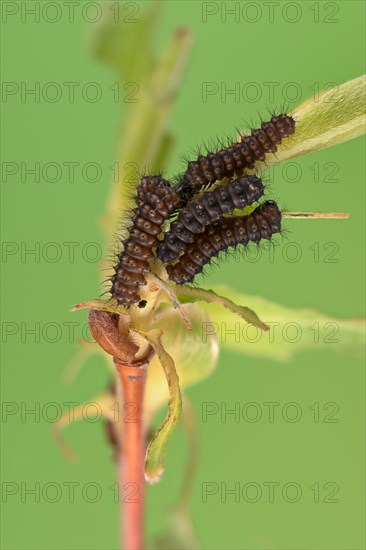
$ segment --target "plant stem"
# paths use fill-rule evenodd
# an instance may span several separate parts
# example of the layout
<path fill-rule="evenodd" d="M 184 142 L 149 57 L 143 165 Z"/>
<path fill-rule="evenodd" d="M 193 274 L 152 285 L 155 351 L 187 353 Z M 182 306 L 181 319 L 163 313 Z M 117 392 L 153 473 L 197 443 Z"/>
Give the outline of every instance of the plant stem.
<path fill-rule="evenodd" d="M 122 412 L 120 416 L 120 424 L 121 442 L 118 463 L 118 473 L 121 503 L 121 509 L 122 549 L 127 550 L 143 550 L 144 504 L 144 488 L 145 484 L 144 471 L 144 457 L 145 453 L 144 445 L 143 410 L 144 389 L 146 380 L 147 365 L 137 366 L 127 365 L 115 358 L 115 362 L 121 383 L 122 398 L 120 403 L 123 403 Z"/>

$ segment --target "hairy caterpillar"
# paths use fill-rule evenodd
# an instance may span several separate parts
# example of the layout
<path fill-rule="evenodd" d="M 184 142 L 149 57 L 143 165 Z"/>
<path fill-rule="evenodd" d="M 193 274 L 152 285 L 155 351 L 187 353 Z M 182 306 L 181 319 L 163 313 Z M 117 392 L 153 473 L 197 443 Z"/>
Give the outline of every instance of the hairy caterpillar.
<path fill-rule="evenodd" d="M 203 233 L 196 235 L 193 241 L 175 265 L 170 265 L 166 268 L 170 279 L 178 284 L 182 284 L 193 281 L 195 276 L 203 271 L 204 266 L 222 251 L 226 251 L 230 247 L 235 247 L 240 244 L 247 245 L 250 241 L 257 243 L 262 239 L 271 239 L 272 235 L 281 231 L 281 213 L 275 201 L 268 201 L 256 208 L 250 215 L 230 218 L 223 218 L 207 227 Z"/>
<path fill-rule="evenodd" d="M 157 255 L 160 260 L 166 263 L 173 261 L 186 248 L 188 244 L 193 242 L 197 234 L 202 232 L 204 228 L 223 215 L 232 213 L 236 209 L 241 209 L 251 204 L 259 199 L 264 194 L 264 186 L 261 180 L 255 176 L 244 176 L 244 177 L 233 180 L 225 186 L 220 186 L 210 192 L 205 193 L 202 197 L 190 201 L 186 207 L 181 210 L 176 220 L 172 223 L 169 231 L 164 234 L 164 239 L 159 245 L 157 249 Z"/>
<path fill-rule="evenodd" d="M 277 151 L 277 145 L 281 143 L 282 139 L 289 136 L 295 132 L 295 121 L 291 116 L 284 114 L 273 116 L 269 122 L 262 122 L 260 129 L 253 129 L 250 135 L 241 137 L 241 141 L 223 149 L 219 150 L 215 153 L 209 152 L 206 156 L 200 155 L 197 160 L 188 162 L 187 168 L 176 188 L 182 198 L 181 206 L 185 205 L 195 194 L 204 188 L 225 177 L 231 178 L 234 174 L 241 175 L 245 169 L 252 169 L 256 161 L 264 161 L 267 153 L 273 153 Z"/>
<path fill-rule="evenodd" d="M 114 269 L 115 273 L 111 279 L 112 285 L 110 291 L 112 297 L 116 299 L 118 303 L 128 307 L 139 300 L 138 291 L 139 287 L 146 284 L 144 274 L 150 271 L 150 261 L 154 256 L 153 249 L 158 243 L 157 237 L 161 230 L 163 224 L 176 209 L 180 201 L 180 197 L 167 180 L 159 176 L 148 176 L 142 178 L 137 190 L 136 201 L 137 207 L 133 212 L 132 224 L 129 230 L 129 236 L 122 242 L 123 250 L 118 256 L 118 262 Z"/>

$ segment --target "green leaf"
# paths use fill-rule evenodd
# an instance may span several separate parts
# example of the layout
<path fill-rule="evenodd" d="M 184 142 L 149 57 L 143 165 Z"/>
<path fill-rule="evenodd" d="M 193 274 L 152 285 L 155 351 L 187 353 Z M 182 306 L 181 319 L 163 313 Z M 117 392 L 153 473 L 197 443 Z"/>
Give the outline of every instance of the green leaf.
<path fill-rule="evenodd" d="M 366 129 L 366 77 L 364 75 L 324 92 L 318 97 L 311 98 L 293 110 L 290 114 L 295 118 L 296 124 L 295 134 L 286 140 L 279 146 L 275 156 L 271 155 L 265 163 L 260 163 L 260 168 L 264 171 L 272 164 L 336 145 L 357 137 L 365 133 Z"/>
<path fill-rule="evenodd" d="M 182 400 L 179 383 L 179 380 L 172 357 L 168 354 L 161 342 L 161 331 L 155 330 L 143 334 L 146 339 L 153 347 L 158 356 L 160 362 L 165 374 L 169 390 L 170 398 L 168 404 L 168 413 L 161 427 L 155 434 L 149 444 L 146 451 L 145 466 L 145 477 L 148 482 L 155 483 L 159 481 L 164 469 L 164 460 L 168 443 L 179 421 L 182 407 Z"/>
<path fill-rule="evenodd" d="M 307 350 L 316 350 L 325 349 L 343 353 L 356 358 L 363 358 L 365 343 L 365 321 L 361 319 L 340 319 L 328 316 L 316 310 L 309 308 L 294 309 L 272 302 L 260 297 L 245 295 L 223 285 L 213 287 L 218 291 L 227 296 L 235 302 L 247 302 L 261 314 L 270 328 L 269 332 L 265 333 L 252 326 L 246 325 L 238 321 L 237 317 L 228 310 L 224 310 L 215 304 L 205 306 L 213 323 L 205 325 L 203 332 L 203 340 L 209 336 L 216 335 L 219 340 L 219 344 L 237 352 L 259 357 L 266 357 L 280 361 L 289 360 L 297 353 Z"/>
<path fill-rule="evenodd" d="M 186 286 L 177 286 L 174 289 L 176 294 L 182 303 L 202 302 L 211 303 L 216 303 L 232 312 L 253 325 L 264 331 L 268 331 L 268 326 L 260 320 L 255 311 L 245 306 L 241 306 L 236 303 L 225 296 L 221 296 L 214 291 Z"/>
<path fill-rule="evenodd" d="M 157 322 L 154 326 L 162 331 L 162 342 L 165 348 L 173 358 L 179 378 L 181 390 L 197 383 L 209 376 L 214 369 L 217 363 L 219 351 L 216 338 L 214 335 L 207 338 L 205 342 L 202 341 L 202 328 L 204 324 L 210 322 L 208 315 L 199 305 L 190 304 L 183 306 L 192 324 L 192 331 L 189 331 L 183 322 L 179 311 L 168 308 L 160 314 Z M 157 356 L 154 356 L 149 366 L 147 375 L 145 407 L 146 413 L 148 419 L 169 400 L 169 391 L 167 387 L 166 380 Z"/>

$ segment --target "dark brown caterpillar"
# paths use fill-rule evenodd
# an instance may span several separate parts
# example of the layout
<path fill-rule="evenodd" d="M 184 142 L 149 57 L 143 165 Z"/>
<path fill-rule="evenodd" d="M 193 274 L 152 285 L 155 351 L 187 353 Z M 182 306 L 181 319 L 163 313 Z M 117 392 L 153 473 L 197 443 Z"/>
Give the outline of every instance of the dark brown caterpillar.
<path fill-rule="evenodd" d="M 214 153 L 210 152 L 205 156 L 200 155 L 197 160 L 188 162 L 188 167 L 176 188 L 182 197 L 181 206 L 183 206 L 200 190 L 225 177 L 231 178 L 234 174 L 241 175 L 245 169 L 252 169 L 256 161 L 264 161 L 268 152 L 273 153 L 277 151 L 277 144 L 280 144 L 283 138 L 287 137 L 295 132 L 295 121 L 291 116 L 284 114 L 273 116 L 269 122 L 262 122 L 260 129 L 253 129 L 250 135 L 241 137 L 241 142 L 235 143 Z"/>
<path fill-rule="evenodd" d="M 169 263 L 176 259 L 182 251 L 186 249 L 188 244 L 193 242 L 197 234 L 201 233 L 205 228 L 224 214 L 230 214 L 236 209 L 241 209 L 251 204 L 259 199 L 264 194 L 264 186 L 261 180 L 255 176 L 246 176 L 232 181 L 225 186 L 218 186 L 213 191 L 205 193 L 201 198 L 195 199 L 189 202 L 187 206 L 181 210 L 177 218 L 171 225 L 170 230 L 164 234 L 164 239 L 159 245 L 157 249 L 157 255 L 160 260 L 166 263 Z"/>
<path fill-rule="evenodd" d="M 137 207 L 134 212 L 128 238 L 123 243 L 123 250 L 118 256 L 119 262 L 114 268 L 115 274 L 111 277 L 112 284 L 110 292 L 112 296 L 118 303 L 128 307 L 139 300 L 138 291 L 139 287 L 146 284 L 144 274 L 150 271 L 150 261 L 154 256 L 153 249 L 158 243 L 157 236 L 160 232 L 163 224 L 176 209 L 180 201 L 180 197 L 170 185 L 170 183 L 159 176 L 143 177 L 137 191 L 136 201 Z"/>
<path fill-rule="evenodd" d="M 250 214 L 246 216 L 227 218 L 223 218 L 207 227 L 205 231 L 201 234 L 196 236 L 194 242 L 188 247 L 186 251 L 175 265 L 166 267 L 170 279 L 178 284 L 182 284 L 193 281 L 195 276 L 203 271 L 203 267 L 222 251 L 226 251 L 230 247 L 235 247 L 240 244 L 247 245 L 250 241 L 257 243 L 262 239 L 266 239 L 270 240 L 273 234 L 281 231 L 281 213 L 277 205 L 274 201 L 267 201 L 257 208 Z"/>

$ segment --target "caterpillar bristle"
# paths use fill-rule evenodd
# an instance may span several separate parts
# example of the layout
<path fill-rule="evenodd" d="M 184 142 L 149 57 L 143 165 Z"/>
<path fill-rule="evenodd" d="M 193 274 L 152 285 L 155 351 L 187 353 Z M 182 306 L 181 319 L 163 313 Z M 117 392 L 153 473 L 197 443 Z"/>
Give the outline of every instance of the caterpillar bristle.
<path fill-rule="evenodd" d="M 246 126 L 251 129 L 247 135 L 236 128 L 238 140 L 228 135 L 206 141 L 199 146 L 189 149 L 196 154 L 196 160 L 190 160 L 189 155 L 183 155 L 187 170 L 172 177 L 171 183 L 162 176 L 167 171 L 159 167 L 159 175 L 147 176 L 147 167 L 137 169 L 134 174 L 140 181 L 133 182 L 134 200 L 126 194 L 126 205 L 122 218 L 120 235 L 116 235 L 109 254 L 110 260 L 114 262 L 114 273 L 105 280 L 112 282 L 109 291 L 112 298 L 127 308 L 140 301 L 139 288 L 146 284 L 145 274 L 156 269 L 157 259 L 166 264 L 170 279 L 178 284 L 189 283 L 195 285 L 195 277 L 202 273 L 204 266 L 215 267 L 217 263 L 241 256 L 241 247 L 237 248 L 240 243 L 246 248 L 250 242 L 257 244 L 263 239 L 271 241 L 272 235 L 281 231 L 281 213 L 274 201 L 267 201 L 254 208 L 263 196 L 267 199 L 270 186 L 269 175 L 264 174 L 263 182 L 257 175 L 263 168 L 258 169 L 258 160 L 268 165 L 268 154 L 276 154 L 278 144 L 295 132 L 295 119 L 283 111 L 278 115 L 272 113 L 269 121 L 261 121 L 259 127 L 253 129 L 253 120 Z M 245 210 L 249 206 L 253 207 L 250 214 L 232 216 L 237 211 Z M 265 180 L 269 183 L 265 188 Z"/>
<path fill-rule="evenodd" d="M 214 153 L 210 152 L 205 155 L 198 155 L 197 160 L 189 161 L 179 190 L 182 194 L 184 200 L 188 200 L 205 187 L 209 187 L 215 182 L 227 177 L 231 178 L 236 175 L 241 175 L 246 169 L 253 169 L 257 161 L 265 161 L 268 153 L 275 154 L 278 146 L 284 139 L 295 132 L 295 121 L 291 116 L 284 114 L 272 115 L 268 122 L 262 122 L 259 128 L 253 129 L 249 135 L 241 135 L 241 142 L 234 142 L 230 138 L 227 145 L 219 139 L 220 149 Z"/>
<path fill-rule="evenodd" d="M 110 291 L 112 297 L 127 308 L 140 300 L 138 293 L 139 287 L 146 284 L 144 273 L 150 272 L 150 262 L 154 257 L 152 249 L 158 244 L 158 236 L 166 219 L 172 214 L 179 204 L 180 198 L 177 192 L 173 189 L 168 181 L 159 176 L 143 176 L 136 192 L 136 206 L 127 238 L 123 240 L 123 249 L 118 256 L 118 261 L 114 268 L 115 273 L 112 277 L 112 285 Z"/>
<path fill-rule="evenodd" d="M 172 262 L 186 248 L 188 244 L 192 243 L 196 235 L 202 232 L 204 228 L 225 214 L 230 214 L 236 209 L 242 209 L 254 203 L 263 195 L 264 189 L 262 181 L 257 176 L 243 176 L 245 177 L 233 180 L 225 186 L 218 186 L 213 190 L 202 195 L 202 197 L 192 200 L 185 208 L 181 209 L 177 219 L 172 223 L 169 231 L 164 234 L 164 239 L 159 244 L 157 250 L 157 257 L 162 261 L 166 263 Z"/>
<path fill-rule="evenodd" d="M 197 236 L 185 252 L 174 265 L 167 265 L 168 277 L 177 284 L 192 282 L 197 275 L 202 272 L 205 266 L 212 263 L 213 258 L 221 252 L 227 251 L 231 247 L 236 247 L 240 244 L 246 246 L 250 242 L 258 243 L 263 239 L 271 239 L 273 234 L 281 232 L 281 213 L 275 201 L 267 201 L 257 208 L 250 214 L 246 216 L 227 218 L 223 218 L 207 227 L 204 232 Z"/>

